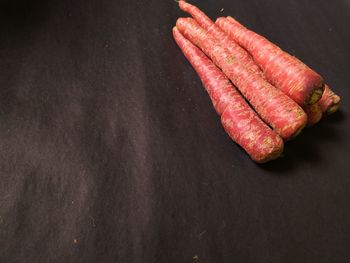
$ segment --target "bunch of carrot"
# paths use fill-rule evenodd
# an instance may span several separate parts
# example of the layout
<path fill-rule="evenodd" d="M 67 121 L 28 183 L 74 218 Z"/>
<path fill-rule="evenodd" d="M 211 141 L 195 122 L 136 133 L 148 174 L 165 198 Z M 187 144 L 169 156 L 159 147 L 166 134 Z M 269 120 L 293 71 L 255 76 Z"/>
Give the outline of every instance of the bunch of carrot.
<path fill-rule="evenodd" d="M 212 101 L 215 109 L 220 116 L 222 124 L 229 136 L 247 152 L 254 161 L 262 163 L 275 159 L 280 156 L 283 151 L 284 145 L 283 141 L 293 138 L 301 132 L 304 127 L 316 124 L 324 114 L 330 114 L 336 111 L 339 106 L 340 98 L 325 83 L 322 77 L 299 60 L 285 52 L 262 36 L 248 29 L 231 17 L 220 17 L 214 22 L 195 6 L 183 1 L 178 1 L 180 9 L 190 14 L 193 18 L 179 18 L 173 30 L 173 36 L 178 45 L 199 76 Z"/>

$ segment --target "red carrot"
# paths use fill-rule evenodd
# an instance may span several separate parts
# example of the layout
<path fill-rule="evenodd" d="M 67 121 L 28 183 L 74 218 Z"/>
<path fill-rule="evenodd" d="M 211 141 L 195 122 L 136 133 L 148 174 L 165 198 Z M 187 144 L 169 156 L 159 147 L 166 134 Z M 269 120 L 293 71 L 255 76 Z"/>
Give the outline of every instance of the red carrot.
<path fill-rule="evenodd" d="M 253 57 L 255 61 L 263 70 L 267 79 L 275 86 L 280 89 L 301 106 L 314 104 L 321 98 L 324 88 L 324 83 L 323 78 L 296 58 L 283 51 L 265 38 L 246 28 L 231 17 L 226 18 L 218 18 L 215 23 L 228 34 L 239 44 L 247 50 Z"/>
<path fill-rule="evenodd" d="M 178 18 L 176 25 L 182 34 L 194 44 L 198 46 L 205 54 L 209 56 L 212 60 L 236 86 L 255 109 L 262 119 L 266 121 L 282 138 L 289 139 L 298 134 L 306 124 L 307 117 L 305 113 L 297 104 L 281 91 L 277 89 L 259 76 L 246 69 L 244 65 L 234 56 L 230 55 L 228 51 L 224 48 L 212 37 L 191 18 Z"/>
<path fill-rule="evenodd" d="M 314 125 L 320 121 L 322 117 L 322 113 L 323 114 L 321 106 L 320 107 L 319 103 L 315 103 L 315 104 L 308 106 L 306 106 L 303 108 L 305 112 L 307 115 L 308 120 L 307 121 L 307 125 L 308 127 Z"/>
<path fill-rule="evenodd" d="M 331 114 L 337 111 L 339 107 L 340 101 L 340 97 L 333 92 L 326 83 L 324 92 L 322 96 L 322 97 L 319 102 L 318 102 L 321 107 L 323 112 L 326 114 Z"/>
<path fill-rule="evenodd" d="M 261 70 L 258 66 L 254 61 L 248 52 L 231 39 L 229 35 L 227 34 L 218 26 L 203 12 L 199 8 L 184 1 L 179 1 L 179 6 L 181 10 L 190 14 L 197 22 L 201 27 L 208 31 L 208 33 L 214 37 L 224 47 L 233 55 L 242 61 L 246 68 L 258 74 L 262 77 L 265 78 Z"/>
<path fill-rule="evenodd" d="M 208 57 L 182 35 L 175 26 L 173 32 L 174 39 L 199 76 L 205 88 L 209 94 L 216 110 L 221 117 L 222 123 L 226 131 L 233 140 L 246 150 L 246 151 L 254 161 L 261 163 L 277 158 L 283 150 L 283 142 L 281 138 L 264 123 L 250 107 L 244 99 L 223 73 L 213 63 Z"/>

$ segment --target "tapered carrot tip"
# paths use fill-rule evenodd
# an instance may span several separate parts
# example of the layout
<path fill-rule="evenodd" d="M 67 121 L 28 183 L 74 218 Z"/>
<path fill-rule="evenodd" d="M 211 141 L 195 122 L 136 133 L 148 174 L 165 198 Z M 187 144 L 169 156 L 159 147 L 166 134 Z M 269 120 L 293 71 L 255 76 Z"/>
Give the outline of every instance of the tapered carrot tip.
<path fill-rule="evenodd" d="M 187 10 L 188 9 L 192 6 L 185 1 L 181 0 L 179 1 L 178 2 L 179 6 L 181 10 L 186 12 Z"/>
<path fill-rule="evenodd" d="M 179 1 L 177 1 L 181 9 L 185 6 L 186 6 L 187 3 L 185 1 L 181 0 Z"/>

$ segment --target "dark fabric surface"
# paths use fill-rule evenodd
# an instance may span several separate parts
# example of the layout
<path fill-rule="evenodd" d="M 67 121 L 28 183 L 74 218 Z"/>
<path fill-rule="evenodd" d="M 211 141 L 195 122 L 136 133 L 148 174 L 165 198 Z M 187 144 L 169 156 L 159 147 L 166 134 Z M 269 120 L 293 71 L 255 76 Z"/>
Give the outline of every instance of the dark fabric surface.
<path fill-rule="evenodd" d="M 309 262 L 350 262 L 350 157 L 349 107 L 350 69 L 350 0 L 296 1 L 265 0 L 235 1 L 222 0 L 194 1 L 213 18 L 223 15 L 232 15 L 249 27 L 266 36 L 292 54 L 297 56 L 325 77 L 330 85 L 342 98 L 341 110 L 286 144 L 284 157 L 265 165 L 255 165 L 244 152 L 228 138 L 198 78 L 172 39 L 171 30 L 178 16 L 183 16 L 174 1 L 62 0 L 58 1 L 30 0 L 1 1 L 0 6 L 0 262 L 104 262 Z"/>

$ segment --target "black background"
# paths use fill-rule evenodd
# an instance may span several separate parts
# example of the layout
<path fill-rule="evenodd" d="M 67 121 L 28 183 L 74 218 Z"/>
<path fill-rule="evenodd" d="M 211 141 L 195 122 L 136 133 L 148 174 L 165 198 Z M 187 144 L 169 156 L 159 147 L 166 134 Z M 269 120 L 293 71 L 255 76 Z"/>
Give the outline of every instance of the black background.
<path fill-rule="evenodd" d="M 350 85 L 350 0 L 294 1 L 265 0 L 235 1 L 222 0 L 194 1 L 212 18 L 231 14 L 247 26 L 264 35 L 292 54 L 297 56 L 325 77 L 330 85 L 342 98 L 341 110 L 286 144 L 284 157 L 265 165 L 255 165 L 244 152 L 228 138 L 197 76 L 172 39 L 171 29 L 178 17 L 183 15 L 173 0 L 126 1 L 98 0 L 70 0 L 50 1 L 28 0 L 0 1 L 0 262 L 289 262 L 350 262 L 350 224 L 349 91 Z"/>

